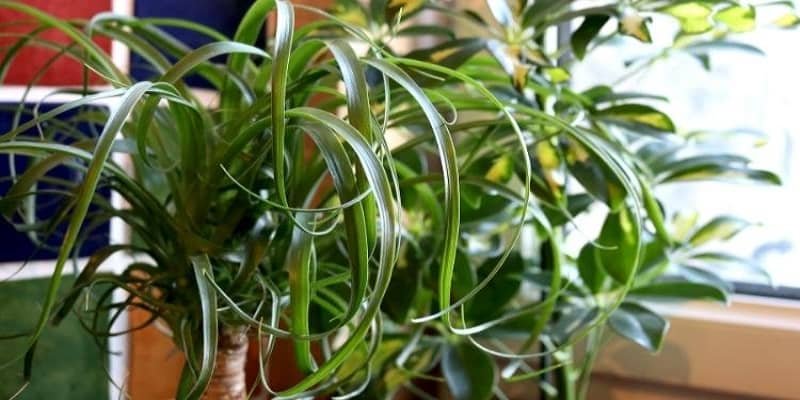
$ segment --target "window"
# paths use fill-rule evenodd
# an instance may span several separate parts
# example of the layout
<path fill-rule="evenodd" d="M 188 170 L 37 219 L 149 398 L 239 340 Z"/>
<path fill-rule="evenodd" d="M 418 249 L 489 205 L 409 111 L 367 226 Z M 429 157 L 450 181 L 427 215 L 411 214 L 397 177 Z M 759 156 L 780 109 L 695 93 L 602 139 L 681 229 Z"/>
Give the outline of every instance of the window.
<path fill-rule="evenodd" d="M 776 295 L 796 296 L 800 283 L 800 232 L 793 222 L 793 206 L 800 202 L 800 164 L 797 160 L 796 136 L 800 128 L 796 115 L 800 102 L 796 95 L 800 85 L 794 48 L 800 39 L 800 31 L 763 27 L 752 33 L 742 34 L 732 39 L 747 46 L 730 45 L 707 49 L 708 59 L 701 53 L 673 52 L 669 57 L 655 61 L 647 67 L 638 68 L 670 44 L 678 28 L 676 20 L 660 20 L 652 25 L 653 45 L 632 45 L 633 39 L 621 46 L 608 43 L 592 51 L 573 72 L 573 80 L 577 89 L 587 89 L 597 82 L 621 81 L 623 88 L 630 91 L 650 93 L 667 97 L 671 101 L 653 103 L 673 117 L 682 134 L 702 135 L 710 146 L 729 146 L 730 150 L 744 152 L 754 160 L 754 165 L 777 173 L 783 181 L 783 187 L 748 184 L 703 183 L 695 184 L 673 184 L 663 188 L 659 195 L 668 199 L 668 204 L 678 209 L 695 209 L 702 219 L 724 214 L 740 217 L 755 224 L 725 246 L 724 250 L 753 261 L 768 271 L 777 287 L 773 290 L 764 275 L 747 268 L 730 268 L 725 275 L 729 278 L 742 283 L 741 289 Z M 780 14 L 762 13 L 758 17 L 760 24 L 767 24 Z M 713 137 L 725 137 L 724 143 L 713 141 Z"/>

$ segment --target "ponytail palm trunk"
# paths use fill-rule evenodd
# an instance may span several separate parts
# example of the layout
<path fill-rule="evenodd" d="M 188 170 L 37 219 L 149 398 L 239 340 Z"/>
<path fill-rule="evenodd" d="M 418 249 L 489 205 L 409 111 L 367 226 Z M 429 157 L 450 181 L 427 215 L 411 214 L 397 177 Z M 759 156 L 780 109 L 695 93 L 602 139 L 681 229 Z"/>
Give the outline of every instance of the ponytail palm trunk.
<path fill-rule="evenodd" d="M 225 327 L 220 330 L 218 341 L 216 360 L 213 374 L 203 397 L 206 400 L 245 400 L 248 396 L 245 372 L 249 339 L 245 327 Z"/>

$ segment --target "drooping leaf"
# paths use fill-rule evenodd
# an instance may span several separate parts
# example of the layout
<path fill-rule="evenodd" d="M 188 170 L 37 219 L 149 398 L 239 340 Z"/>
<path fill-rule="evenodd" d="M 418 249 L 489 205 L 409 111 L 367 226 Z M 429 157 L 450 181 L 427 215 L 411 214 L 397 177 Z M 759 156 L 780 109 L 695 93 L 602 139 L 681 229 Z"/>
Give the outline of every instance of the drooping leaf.
<path fill-rule="evenodd" d="M 669 322 L 659 315 L 647 308 L 637 303 L 631 302 L 623 302 L 618 309 L 613 312 L 609 318 L 609 325 L 617 334 L 628 339 L 652 352 L 658 352 L 660 349 L 669 326 Z"/>
<path fill-rule="evenodd" d="M 682 282 L 664 281 L 650 284 L 632 289 L 629 293 L 630 296 L 639 297 L 648 299 L 669 300 L 712 300 L 727 303 L 728 298 L 726 292 L 717 286 L 695 282 Z"/>
<path fill-rule="evenodd" d="M 570 42 L 575 57 L 581 60 L 584 58 L 587 49 L 590 42 L 599 34 L 603 27 L 609 20 L 611 16 L 599 14 L 601 15 L 591 15 L 587 16 L 575 32 L 572 34 Z"/>
<path fill-rule="evenodd" d="M 693 54 L 706 54 L 710 51 L 729 50 L 743 52 L 755 55 L 764 56 L 765 54 L 762 50 L 757 47 L 750 44 L 724 39 L 715 39 L 711 40 L 694 42 L 682 48 L 683 50 Z"/>
<path fill-rule="evenodd" d="M 465 342 L 445 345 L 442 351 L 442 370 L 448 387 L 455 400 L 487 400 L 491 398 L 497 378 L 497 371 L 495 363 L 488 354 Z"/>

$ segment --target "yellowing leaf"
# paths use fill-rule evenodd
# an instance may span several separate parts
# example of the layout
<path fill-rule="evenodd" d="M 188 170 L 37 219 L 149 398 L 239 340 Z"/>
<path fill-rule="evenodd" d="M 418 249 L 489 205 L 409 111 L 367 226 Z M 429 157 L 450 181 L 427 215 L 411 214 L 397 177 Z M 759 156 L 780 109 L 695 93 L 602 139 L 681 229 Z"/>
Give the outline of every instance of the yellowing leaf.
<path fill-rule="evenodd" d="M 708 17 L 712 13 L 712 9 L 708 5 L 698 2 L 687 2 L 666 8 L 664 11 L 669 14 L 680 19 L 692 19 Z"/>
<path fill-rule="evenodd" d="M 751 6 L 730 6 L 720 11 L 713 16 L 715 20 L 724 24 L 732 31 L 737 32 L 745 32 L 753 30 L 755 27 L 756 22 L 755 17 L 756 17 L 755 8 Z"/>
<path fill-rule="evenodd" d="M 652 40 L 647 24 L 649 22 L 649 18 L 644 17 L 636 12 L 628 12 L 620 18 L 618 30 L 622 34 L 633 37 L 643 42 L 650 43 Z"/>
<path fill-rule="evenodd" d="M 548 68 L 544 70 L 551 82 L 556 83 L 561 83 L 569 80 L 570 76 L 569 72 L 562 68 L 555 67 L 553 68 Z"/>
<path fill-rule="evenodd" d="M 705 33 L 712 29 L 713 25 L 706 16 L 701 18 L 689 18 L 680 20 L 681 25 L 681 29 L 684 33 L 693 34 Z"/>
<path fill-rule="evenodd" d="M 789 28 L 797 26 L 800 22 L 800 18 L 795 14 L 790 12 L 790 13 L 785 14 L 775 20 L 773 23 L 775 25 L 782 28 Z"/>
<path fill-rule="evenodd" d="M 537 143 L 535 149 L 535 153 L 540 164 L 542 168 L 548 170 L 557 168 L 560 164 L 560 160 L 556 150 L 550 142 L 544 140 Z"/>
<path fill-rule="evenodd" d="M 498 182 L 507 182 L 511 178 L 513 171 L 513 159 L 508 155 L 502 155 L 496 159 L 484 177 L 489 181 Z"/>

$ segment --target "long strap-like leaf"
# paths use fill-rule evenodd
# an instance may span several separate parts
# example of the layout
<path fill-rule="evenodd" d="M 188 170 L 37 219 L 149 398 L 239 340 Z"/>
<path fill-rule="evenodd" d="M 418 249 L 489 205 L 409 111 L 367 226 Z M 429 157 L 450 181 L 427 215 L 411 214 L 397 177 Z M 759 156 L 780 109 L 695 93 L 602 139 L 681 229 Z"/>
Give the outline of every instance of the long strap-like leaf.
<path fill-rule="evenodd" d="M 76 201 L 58 256 L 42 307 L 41 313 L 27 344 L 25 378 L 29 380 L 30 366 L 35 346 L 45 327 L 56 302 L 64 267 L 70 256 L 91 203 L 106 162 L 109 157 L 114 140 L 132 111 L 153 84 L 149 82 L 141 82 L 132 86 L 121 99 L 119 106 L 112 111 L 106 124 L 98 140 L 92 161 L 80 187 Z"/>

